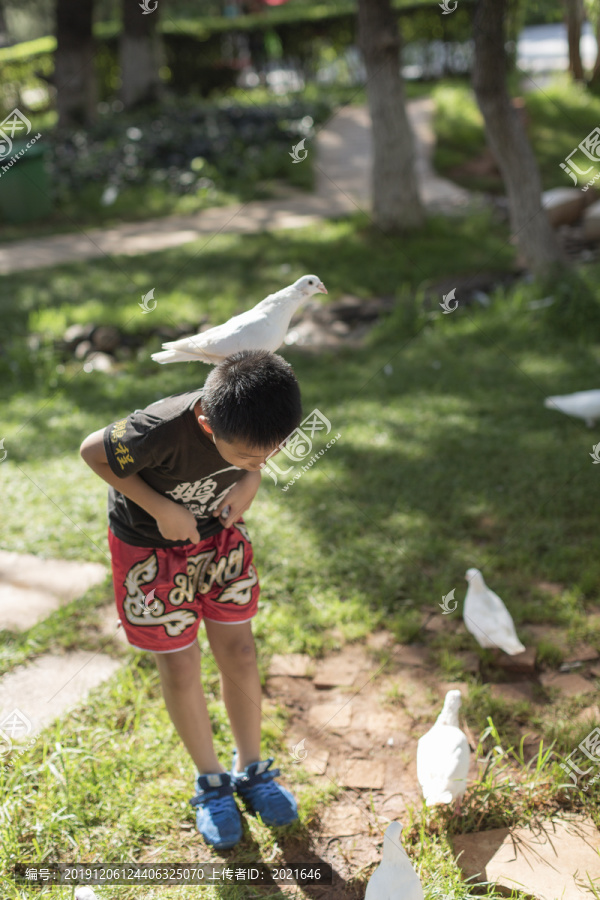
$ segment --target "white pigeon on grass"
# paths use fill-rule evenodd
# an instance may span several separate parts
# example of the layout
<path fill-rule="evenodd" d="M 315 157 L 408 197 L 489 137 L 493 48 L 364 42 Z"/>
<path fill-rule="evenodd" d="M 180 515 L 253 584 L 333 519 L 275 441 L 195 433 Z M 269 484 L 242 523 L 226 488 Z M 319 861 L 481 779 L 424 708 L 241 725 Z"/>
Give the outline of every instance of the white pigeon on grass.
<path fill-rule="evenodd" d="M 469 568 L 466 573 L 466 578 L 469 583 L 463 609 L 463 618 L 467 629 L 475 638 L 482 648 L 499 648 L 509 655 L 515 655 L 522 652 L 526 649 L 518 638 L 512 617 L 501 599 L 491 590 L 487 586 L 480 571 L 475 568 Z"/>
<path fill-rule="evenodd" d="M 305 275 L 287 287 L 267 297 L 251 309 L 230 319 L 225 323 L 195 335 L 164 343 L 162 351 L 152 354 L 152 360 L 162 364 L 184 361 L 201 361 L 208 364 L 217 364 L 234 353 L 246 350 L 266 350 L 275 352 L 282 344 L 292 316 L 298 307 L 316 292 L 328 293 L 325 287 L 317 275 Z"/>
<path fill-rule="evenodd" d="M 543 401 L 546 408 L 558 410 L 565 414 L 584 420 L 587 426 L 591 428 L 600 417 L 600 390 L 597 389 L 577 392 L 565 395 L 559 395 L 548 397 Z"/>
<path fill-rule="evenodd" d="M 384 836 L 382 861 L 372 875 L 368 883 L 364 900 L 423 900 L 424 896 L 421 883 L 401 842 L 402 824 L 393 821 L 387 828 Z"/>
<path fill-rule="evenodd" d="M 99 900 L 99 899 L 95 892 L 90 887 L 86 886 L 78 886 L 75 890 L 75 900 Z"/>
<path fill-rule="evenodd" d="M 458 713 L 461 703 L 461 692 L 455 689 L 447 692 L 442 711 L 431 729 L 419 739 L 417 750 L 417 775 L 427 806 L 450 803 L 461 798 L 465 793 L 470 760 L 470 750 L 467 738 L 459 727 Z"/>

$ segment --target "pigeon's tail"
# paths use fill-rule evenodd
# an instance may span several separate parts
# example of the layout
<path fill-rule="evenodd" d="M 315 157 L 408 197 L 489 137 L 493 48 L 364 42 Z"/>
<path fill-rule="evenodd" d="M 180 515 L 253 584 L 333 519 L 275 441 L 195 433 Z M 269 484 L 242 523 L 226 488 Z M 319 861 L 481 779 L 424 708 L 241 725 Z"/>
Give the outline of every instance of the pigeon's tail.
<path fill-rule="evenodd" d="M 152 359 L 156 362 L 163 364 L 186 361 L 200 361 L 209 364 L 214 364 L 215 361 L 206 356 L 200 352 L 194 354 L 176 350 L 165 350 L 152 354 Z"/>
<path fill-rule="evenodd" d="M 515 655 L 524 652 L 526 648 L 518 639 L 515 635 L 514 640 L 512 639 L 505 641 L 501 647 L 502 650 L 509 655 Z"/>
<path fill-rule="evenodd" d="M 438 804 L 450 804 L 453 800 L 453 793 L 449 790 L 445 790 L 441 791 L 433 791 L 426 796 L 426 806 L 429 807 Z"/>

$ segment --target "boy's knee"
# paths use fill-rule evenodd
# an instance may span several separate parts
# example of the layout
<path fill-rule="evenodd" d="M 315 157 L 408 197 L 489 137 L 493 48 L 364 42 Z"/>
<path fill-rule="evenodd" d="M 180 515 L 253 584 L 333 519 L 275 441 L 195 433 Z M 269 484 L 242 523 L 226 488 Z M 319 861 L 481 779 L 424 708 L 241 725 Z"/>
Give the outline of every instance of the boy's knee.
<path fill-rule="evenodd" d="M 256 653 L 253 639 L 245 637 L 228 641 L 222 643 L 218 650 L 215 647 L 215 655 L 221 663 L 233 665 L 238 667 L 243 666 L 256 666 Z"/>
<path fill-rule="evenodd" d="M 193 676 L 199 677 L 199 659 L 200 657 L 199 646 L 196 644 L 191 647 L 181 651 L 156 655 L 157 665 L 162 676 L 167 678 L 171 682 L 180 682 L 186 684 Z"/>

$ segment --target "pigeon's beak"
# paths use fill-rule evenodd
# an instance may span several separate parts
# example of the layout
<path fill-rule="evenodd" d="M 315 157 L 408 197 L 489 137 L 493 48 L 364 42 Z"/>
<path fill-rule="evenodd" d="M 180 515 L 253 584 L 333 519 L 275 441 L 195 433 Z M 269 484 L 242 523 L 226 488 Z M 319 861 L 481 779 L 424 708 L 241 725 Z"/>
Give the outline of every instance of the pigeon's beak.
<path fill-rule="evenodd" d="M 317 290 L 320 292 L 327 294 L 328 292 L 323 283 L 321 282 L 320 281 L 317 287 Z"/>

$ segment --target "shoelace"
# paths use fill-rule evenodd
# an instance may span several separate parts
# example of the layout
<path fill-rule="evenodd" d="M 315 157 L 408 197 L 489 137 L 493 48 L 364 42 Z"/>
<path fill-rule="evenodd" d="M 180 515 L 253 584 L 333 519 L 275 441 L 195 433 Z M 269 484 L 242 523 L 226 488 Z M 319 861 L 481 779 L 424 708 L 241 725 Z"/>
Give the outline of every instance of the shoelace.
<path fill-rule="evenodd" d="M 215 805 L 215 811 L 219 812 L 230 794 L 225 792 L 220 792 L 218 789 L 213 791 L 205 792 L 200 793 L 189 801 L 192 806 L 198 806 L 207 801 L 214 801 Z"/>

